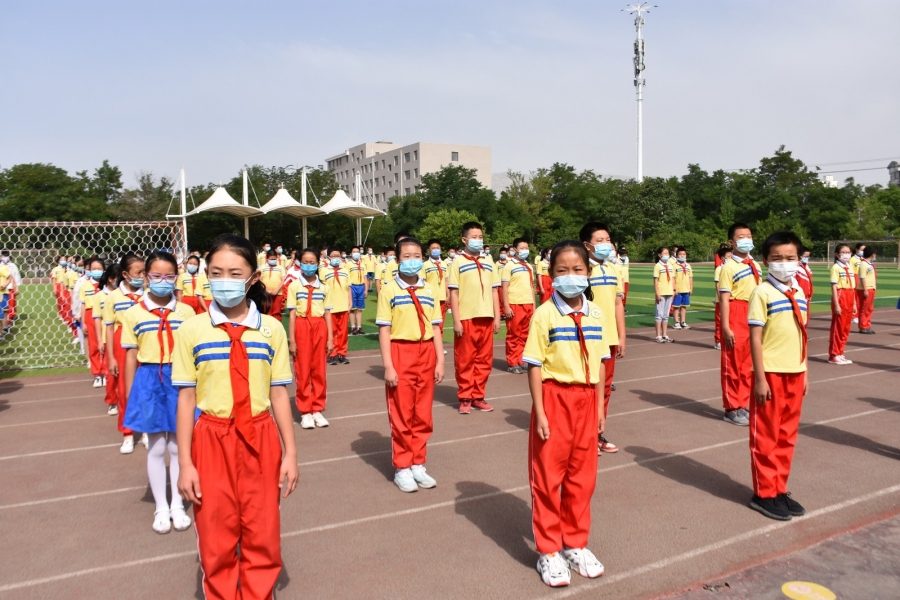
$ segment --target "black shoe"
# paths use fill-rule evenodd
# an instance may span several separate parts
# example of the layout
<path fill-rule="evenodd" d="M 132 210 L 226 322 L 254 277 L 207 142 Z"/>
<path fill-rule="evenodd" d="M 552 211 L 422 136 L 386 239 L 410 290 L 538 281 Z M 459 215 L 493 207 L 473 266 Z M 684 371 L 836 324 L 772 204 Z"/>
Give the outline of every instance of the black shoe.
<path fill-rule="evenodd" d="M 754 495 L 749 504 L 751 508 L 772 519 L 782 521 L 788 521 L 792 518 L 786 504 L 782 502 L 780 497 L 763 499 L 758 496 Z"/>
<path fill-rule="evenodd" d="M 357 328 L 357 335 L 365 335 L 362 327 L 358 327 L 360 328 Z"/>
<path fill-rule="evenodd" d="M 346 356 L 342 355 L 337 357 L 337 361 L 342 364 L 350 364 L 349 360 Z"/>
<path fill-rule="evenodd" d="M 328 359 L 328 365 L 337 365 L 338 363 L 338 357 L 336 356 Z"/>
<path fill-rule="evenodd" d="M 785 494 L 781 494 L 778 498 L 787 509 L 792 516 L 803 516 L 806 512 L 803 506 L 791 497 L 790 492 Z"/>
<path fill-rule="evenodd" d="M 873 329 L 869 328 L 865 329 L 861 329 L 860 328 L 859 333 L 864 334 L 875 334 L 875 332 Z"/>
<path fill-rule="evenodd" d="M 613 384 L 611 384 L 611 391 L 616 391 L 616 386 L 613 382 Z"/>

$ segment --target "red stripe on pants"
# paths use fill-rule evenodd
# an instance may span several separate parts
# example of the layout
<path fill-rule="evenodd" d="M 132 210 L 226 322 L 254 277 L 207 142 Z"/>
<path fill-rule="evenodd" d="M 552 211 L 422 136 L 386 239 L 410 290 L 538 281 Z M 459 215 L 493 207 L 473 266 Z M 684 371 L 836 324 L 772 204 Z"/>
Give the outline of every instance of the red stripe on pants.
<path fill-rule="evenodd" d="M 132 435 L 133 431 L 123 426 L 124 418 L 127 406 L 127 400 L 124 369 L 125 371 L 126 349 L 122 348 L 121 343 L 122 329 L 119 327 L 114 330 L 113 346 L 116 362 L 118 363 L 119 375 L 115 379 L 116 403 L 118 407 L 118 413 L 117 422 L 118 430 L 125 436 Z"/>
<path fill-rule="evenodd" d="M 101 357 L 99 351 L 99 342 L 94 325 L 93 313 L 92 309 L 85 309 L 83 322 L 86 336 L 88 340 L 88 350 L 91 374 L 95 377 L 100 376 L 103 372 Z"/>
<path fill-rule="evenodd" d="M 830 338 L 829 357 L 832 358 L 844 354 L 846 343 L 849 338 L 856 295 L 855 290 L 849 289 L 838 289 L 838 300 L 841 310 L 841 314 L 837 315 L 834 309 L 834 301 L 832 298 L 832 320 L 830 330 Z"/>
<path fill-rule="evenodd" d="M 458 389 L 458 399 L 463 400 L 484 399 L 487 380 L 492 368 L 493 354 L 493 319 L 489 317 L 479 317 L 460 321 L 464 330 L 462 336 L 454 336 L 454 363 Z"/>
<path fill-rule="evenodd" d="M 732 410 L 740 408 L 747 408 L 751 399 L 750 387 L 753 379 L 752 362 L 749 340 L 749 326 L 747 321 L 748 305 L 747 301 L 731 300 L 730 304 L 729 325 L 735 337 L 734 347 L 730 350 L 724 343 L 721 352 L 721 383 L 723 395 L 723 407 L 727 410 Z"/>
<path fill-rule="evenodd" d="M 608 408 L 612 391 L 612 386 L 616 362 L 617 345 L 613 346 L 610 346 L 610 358 L 602 361 L 605 368 L 604 399 L 604 418 L 608 413 Z"/>
<path fill-rule="evenodd" d="M 519 305 L 512 305 L 513 317 L 506 320 L 506 358 L 509 367 L 514 367 L 522 364 L 522 359 L 525 343 L 527 339 L 531 319 L 534 312 L 534 304 L 521 304 Z"/>
<path fill-rule="evenodd" d="M 860 308 L 859 311 L 859 329 L 867 329 L 871 328 L 871 320 L 874 309 L 874 302 L 876 294 L 876 289 L 868 289 L 868 298 L 863 298 L 863 290 L 857 290 L 857 303 Z"/>
<path fill-rule="evenodd" d="M 542 385 L 543 407 L 552 433 L 546 441 L 540 439 L 537 429 L 535 413 L 532 409 L 529 439 L 529 480 L 531 485 L 533 529 L 536 546 L 539 553 L 552 553 L 567 548 L 583 548 L 587 545 L 591 522 L 590 502 L 596 483 L 597 474 L 598 396 L 596 386 L 562 384 L 552 380 L 545 380 Z"/>
<path fill-rule="evenodd" d="M 392 443 L 392 458 L 394 467 L 399 469 L 426 463 L 426 444 L 433 431 L 432 408 L 434 396 L 434 372 L 436 364 L 435 346 L 433 340 L 426 341 L 391 341 L 391 357 L 398 376 L 398 383 L 396 387 L 386 386 L 386 396 Z"/>
<path fill-rule="evenodd" d="M 331 312 L 332 333 L 334 344 L 334 350 L 330 356 L 346 356 L 348 345 L 348 322 L 349 312 L 345 311 L 338 313 Z"/>
<path fill-rule="evenodd" d="M 544 292 L 540 292 L 540 303 L 542 304 L 546 302 L 550 299 L 553 291 L 552 284 L 552 280 L 549 276 L 541 275 L 541 281 L 543 286 Z"/>
<path fill-rule="evenodd" d="M 306 318 L 298 316 L 295 321 L 295 341 L 297 348 L 297 352 L 294 364 L 297 385 L 296 392 L 296 404 L 299 411 L 304 414 L 324 411 L 326 406 L 327 336 L 327 326 L 324 317 L 312 317 Z"/>
<path fill-rule="evenodd" d="M 717 344 L 721 344 L 722 339 L 721 334 L 721 319 L 720 302 L 716 302 L 714 306 L 714 342 Z"/>
<path fill-rule="evenodd" d="M 781 494 L 787 493 L 787 484 L 799 427 L 805 377 L 806 373 L 772 373 L 766 372 L 765 377 L 770 388 L 772 397 L 764 405 L 760 405 L 754 400 L 750 405 L 750 441 L 751 465 L 754 493 L 761 498 L 773 498 Z"/>
<path fill-rule="evenodd" d="M 282 452 L 278 431 L 270 412 L 264 412 L 252 419 L 259 445 L 259 456 L 254 456 L 250 447 L 238 434 L 233 420 L 201 415 L 194 428 L 191 451 L 192 459 L 198 472 L 202 495 L 201 504 L 193 505 L 204 591 L 207 599 L 232 600 L 254 600 L 272 597 L 275 584 L 282 568 L 280 537 L 279 480 Z M 236 551 L 240 544 L 240 558 Z"/>

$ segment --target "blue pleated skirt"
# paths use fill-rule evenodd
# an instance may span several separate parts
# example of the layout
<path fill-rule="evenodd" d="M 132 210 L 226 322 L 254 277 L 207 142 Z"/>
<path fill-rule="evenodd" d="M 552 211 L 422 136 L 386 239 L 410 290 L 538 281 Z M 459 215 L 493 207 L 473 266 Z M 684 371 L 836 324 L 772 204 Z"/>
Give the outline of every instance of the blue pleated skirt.
<path fill-rule="evenodd" d="M 171 374 L 171 364 L 162 364 L 162 377 L 160 377 L 160 364 L 140 364 L 136 371 L 127 405 L 124 421 L 124 427 L 144 433 L 175 432 L 178 397 L 178 389 L 172 385 Z"/>

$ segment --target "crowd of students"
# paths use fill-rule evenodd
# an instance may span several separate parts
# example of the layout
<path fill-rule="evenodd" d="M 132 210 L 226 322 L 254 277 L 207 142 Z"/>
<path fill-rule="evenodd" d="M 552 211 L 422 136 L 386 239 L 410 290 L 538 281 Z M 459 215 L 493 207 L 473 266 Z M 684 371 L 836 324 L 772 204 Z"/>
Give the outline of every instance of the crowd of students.
<path fill-rule="evenodd" d="M 605 435 L 616 362 L 626 356 L 625 310 L 629 285 L 629 259 L 605 223 L 584 224 L 577 240 L 565 240 L 532 256 L 530 243 L 522 237 L 501 248 L 495 262 L 479 222 L 462 226 L 459 246 L 445 249 L 438 240 L 420 241 L 404 233 L 377 255 L 368 247 L 285 250 L 232 235 L 219 236 L 205 255 L 193 250 L 180 264 L 169 252 L 127 253 L 111 265 L 99 258 L 61 257 L 51 273 L 61 319 L 74 333 L 86 332 L 86 350 L 95 387 L 105 386 L 109 415 L 116 415 L 122 454 L 133 453 L 135 431 L 147 449 L 147 470 L 155 505 L 152 529 L 160 534 L 191 527 L 184 500 L 192 503 L 206 597 L 232 599 L 238 586 L 245 599 L 270 596 L 281 566 L 279 504 L 298 484 L 292 412 L 286 386 L 296 382 L 295 403 L 303 431 L 327 427 L 327 367 L 348 364 L 348 335 L 365 335 L 362 314 L 371 293 L 378 298 L 375 322 L 384 371 L 395 485 L 405 493 L 436 487 L 437 481 L 426 469 L 435 388 L 445 377 L 444 327 L 453 328 L 453 359 L 459 415 L 493 411 L 485 392 L 493 361 L 493 338 L 504 319 L 507 372 L 526 375 L 533 402 L 528 457 L 539 574 L 548 586 L 568 585 L 572 570 L 587 578 L 603 575 L 604 567 L 587 547 L 598 456 L 619 450 Z M 729 244 L 717 253 L 715 343 L 720 348 L 724 421 L 750 427 L 752 508 L 771 518 L 785 520 L 805 512 L 786 490 L 806 381 L 806 323 L 813 287 L 807 252 L 793 233 L 774 233 L 761 246 L 759 255 L 768 273 L 750 255 L 756 246 L 750 228 L 737 222 L 728 232 Z M 859 312 L 861 333 L 869 333 L 876 284 L 875 251 L 839 245 L 831 271 L 833 312 L 829 363 L 850 364 L 843 354 L 854 310 Z M 666 343 L 671 310 L 675 329 L 686 329 L 694 276 L 684 248 L 659 248 L 653 272 L 657 342 Z M 171 499 L 166 492 L 166 451 L 170 458 Z"/>

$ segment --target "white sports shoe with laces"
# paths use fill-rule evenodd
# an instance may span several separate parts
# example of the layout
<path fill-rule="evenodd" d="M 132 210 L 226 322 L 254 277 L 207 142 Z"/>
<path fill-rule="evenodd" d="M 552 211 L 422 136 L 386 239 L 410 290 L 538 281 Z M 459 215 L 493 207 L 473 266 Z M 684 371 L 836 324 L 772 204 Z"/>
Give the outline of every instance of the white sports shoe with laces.
<path fill-rule="evenodd" d="M 552 587 L 559 587 L 568 586 L 571 581 L 571 576 L 566 562 L 558 552 L 551 554 L 540 554 L 537 564 L 537 570 L 546 585 Z"/>
<path fill-rule="evenodd" d="M 313 429 L 315 426 L 312 414 L 310 413 L 306 413 L 301 416 L 300 423 L 300 427 L 304 429 Z"/>
<path fill-rule="evenodd" d="M 416 492 L 419 488 L 413 476 L 411 469 L 407 468 L 402 469 L 397 469 L 395 473 L 394 482 L 401 491 L 407 493 Z"/>
<path fill-rule="evenodd" d="M 605 570 L 604 567 L 591 551 L 586 548 L 580 549 L 564 549 L 562 555 L 571 569 L 583 577 L 590 578 L 596 578 L 602 576 Z"/>
<path fill-rule="evenodd" d="M 316 413 L 312 413 L 312 417 L 314 425 L 319 428 L 328 427 L 329 423 L 325 417 L 319 412 L 314 412 Z"/>
<path fill-rule="evenodd" d="M 436 487 L 437 483 L 435 479 L 426 473 L 426 468 L 422 465 L 413 465 L 411 468 L 412 475 L 418 487 L 429 489 Z"/>

